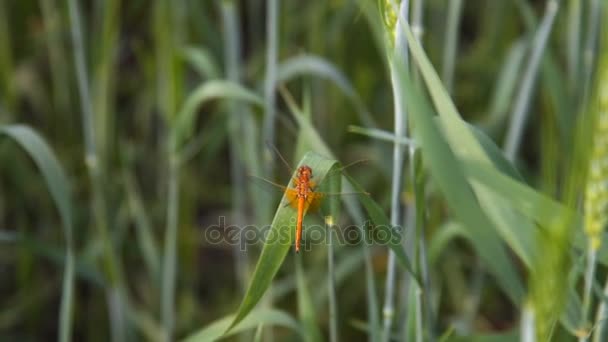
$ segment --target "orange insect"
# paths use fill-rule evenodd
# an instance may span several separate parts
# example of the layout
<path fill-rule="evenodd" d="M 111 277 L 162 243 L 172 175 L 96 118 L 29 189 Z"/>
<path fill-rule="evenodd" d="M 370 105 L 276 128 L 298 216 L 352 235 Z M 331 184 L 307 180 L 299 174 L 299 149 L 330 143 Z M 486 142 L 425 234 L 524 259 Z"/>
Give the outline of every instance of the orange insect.
<path fill-rule="evenodd" d="M 293 179 L 294 185 L 294 189 L 286 189 L 286 194 L 290 204 L 297 208 L 296 234 L 295 249 L 298 254 L 301 245 L 303 217 L 306 211 L 312 208 L 316 208 L 320 203 L 321 193 L 315 192 L 314 190 L 315 184 L 312 180 L 313 175 L 310 166 L 304 165 L 298 168 L 297 173 L 297 177 Z M 298 203 L 295 206 L 294 203 Z"/>
<path fill-rule="evenodd" d="M 286 187 L 263 178 L 255 177 L 261 180 L 283 190 L 285 193 L 289 205 L 297 211 L 296 230 L 295 251 L 299 253 L 301 246 L 303 221 L 305 214 L 309 211 L 314 211 L 320 207 L 322 197 L 329 195 L 362 194 L 358 192 L 350 193 L 329 193 L 316 191 L 317 183 L 312 179 L 314 178 L 312 168 L 307 165 L 302 165 L 297 169 L 296 176 L 292 179 L 293 187 Z M 280 153 L 274 146 L 270 146 L 275 152 L 292 175 L 293 173 L 292 169 Z M 341 171 L 350 166 L 365 161 L 360 160 L 333 171 Z"/>

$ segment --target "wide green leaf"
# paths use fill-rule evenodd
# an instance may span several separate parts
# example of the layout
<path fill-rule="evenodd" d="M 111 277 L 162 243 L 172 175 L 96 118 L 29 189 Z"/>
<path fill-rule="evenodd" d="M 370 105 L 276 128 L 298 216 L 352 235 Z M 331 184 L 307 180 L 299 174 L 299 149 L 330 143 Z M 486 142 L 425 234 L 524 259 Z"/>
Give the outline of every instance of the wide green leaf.
<path fill-rule="evenodd" d="M 341 185 L 348 192 L 352 189 L 360 194 L 358 197 L 359 201 L 364 207 L 369 216 L 380 235 L 389 238 L 383 241 L 376 241 L 386 245 L 394 251 L 401 266 L 413 275 L 418 282 L 418 278 L 413 271 L 411 264 L 405 253 L 401 244 L 402 233 L 398 229 L 398 227 L 392 227 L 389 220 L 384 211 L 372 198 L 365 194 L 364 189 L 352 178 L 345 174 Z M 329 148 L 320 135 L 306 117 L 289 98 L 286 98 L 292 112 L 300 127 L 301 133 L 309 144 L 310 147 L 321 154 L 334 158 L 334 155 Z M 353 198 L 343 197 L 343 201 L 351 214 L 357 211 L 354 207 Z M 356 216 L 361 216 L 358 212 Z"/>
<path fill-rule="evenodd" d="M 262 297 L 276 275 L 295 239 L 295 225 L 298 212 L 288 205 L 289 201 L 286 194 L 284 194 L 276 212 L 254 272 L 252 278 L 251 282 L 248 288 L 230 328 L 231 329 L 248 315 Z M 321 184 L 328 173 L 332 168 L 338 167 L 338 161 L 327 159 L 315 153 L 309 152 L 303 157 L 298 166 L 306 165 L 311 168 L 314 179 L 317 184 Z"/>
<path fill-rule="evenodd" d="M 282 91 L 283 96 L 290 110 L 299 124 L 298 148 L 309 146 L 313 150 L 323 155 L 336 159 L 334 155 L 310 121 L 310 115 L 299 108 L 292 97 L 287 92 Z M 367 243 L 362 246 L 364 256 L 365 268 L 367 311 L 372 332 L 371 339 L 376 340 L 380 338 L 378 334 L 380 330 L 379 323 L 379 306 L 376 296 L 377 296 L 370 249 Z M 364 215 L 359 204 L 353 196 L 343 196 L 342 200 L 347 211 L 355 223 L 362 226 L 364 222 Z M 342 188 L 348 192 L 352 189 L 346 180 L 342 180 Z M 364 227 L 361 226 L 359 231 L 364 232 Z"/>
<path fill-rule="evenodd" d="M 444 195 L 448 204 L 458 219 L 467 229 L 469 239 L 480 256 L 489 267 L 490 272 L 495 275 L 503 289 L 514 303 L 518 304 L 523 295 L 523 288 L 520 277 L 517 273 L 513 264 L 499 238 L 491 228 L 495 227 L 485 214 L 467 181 L 463 170 L 440 130 L 433 119 L 433 114 L 423 95 L 413 84 L 403 63 L 399 62 L 395 66 L 399 69 L 398 76 L 404 90 L 405 100 L 408 106 L 415 140 L 422 151 L 423 158 L 430 171 L 432 177 Z M 464 134 L 470 135 L 469 130 L 464 125 L 460 125 Z M 459 118 L 453 118 L 456 124 Z M 475 144 L 481 152 L 481 147 Z M 480 203 L 485 200 L 480 198 Z"/>
<path fill-rule="evenodd" d="M 446 138 L 459 158 L 465 157 L 475 159 L 488 165 L 503 169 L 508 162 L 501 155 L 499 159 L 490 157 L 477 137 L 479 135 L 470 130 L 462 119 L 448 93 L 421 46 L 412 33 L 410 27 L 406 24 L 404 28 L 411 52 L 414 60 L 418 66 L 442 122 Z M 535 244 L 535 228 L 531 222 L 515 212 L 503 203 L 495 203 L 484 188 L 472 187 L 478 198 L 481 207 L 486 213 L 502 237 L 518 255 L 526 265 L 530 266 L 533 254 L 533 248 Z M 500 163 L 495 163 L 500 159 Z"/>

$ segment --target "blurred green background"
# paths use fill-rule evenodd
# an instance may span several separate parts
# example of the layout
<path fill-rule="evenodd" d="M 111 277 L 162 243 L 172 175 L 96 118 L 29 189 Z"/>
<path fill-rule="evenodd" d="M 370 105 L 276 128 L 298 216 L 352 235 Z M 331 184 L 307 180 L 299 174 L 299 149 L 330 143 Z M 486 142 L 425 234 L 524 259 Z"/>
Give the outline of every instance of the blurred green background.
<path fill-rule="evenodd" d="M 119 341 L 144 340 L 212 340 L 221 336 L 248 290 L 266 293 L 246 325 L 227 338 L 240 341 L 343 340 L 447 341 L 584 340 L 592 330 L 594 341 L 603 340 L 605 256 L 602 240 L 608 200 L 608 148 L 604 140 L 608 130 L 608 78 L 601 73 L 608 58 L 603 0 L 511 0 L 489 1 L 435 0 L 386 1 L 364 0 L 298 1 L 260 0 L 61 0 L 0 1 L 0 341 L 64 340 Z M 255 268 L 272 267 L 259 260 L 262 242 L 244 251 L 232 243 L 212 243 L 206 238 L 214 224 L 268 226 L 281 209 L 280 192 L 260 186 L 257 176 L 286 185 L 291 177 L 271 147 L 275 146 L 293 167 L 309 149 L 346 164 L 366 159 L 348 170 L 392 224 L 406 227 L 403 248 L 422 282 L 419 286 L 382 245 L 316 245 L 309 251 L 273 260 L 279 269 L 269 288 L 250 286 Z M 365 212 L 343 210 L 338 226 L 361 225 Z M 416 141 L 406 146 L 396 143 L 395 135 Z M 310 215 L 306 222 L 323 224 L 320 215 Z M 417 40 L 419 51 L 402 53 Z"/>

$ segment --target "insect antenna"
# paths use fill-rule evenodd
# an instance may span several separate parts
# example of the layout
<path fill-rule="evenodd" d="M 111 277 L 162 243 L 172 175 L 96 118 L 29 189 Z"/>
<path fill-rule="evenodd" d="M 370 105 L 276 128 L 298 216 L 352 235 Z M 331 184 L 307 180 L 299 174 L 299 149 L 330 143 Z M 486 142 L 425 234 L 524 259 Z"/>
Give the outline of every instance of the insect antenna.
<path fill-rule="evenodd" d="M 267 147 L 273 151 L 280 159 L 291 175 L 294 173 L 293 169 L 291 168 L 285 159 L 276 147 L 268 141 L 266 141 L 266 143 Z"/>

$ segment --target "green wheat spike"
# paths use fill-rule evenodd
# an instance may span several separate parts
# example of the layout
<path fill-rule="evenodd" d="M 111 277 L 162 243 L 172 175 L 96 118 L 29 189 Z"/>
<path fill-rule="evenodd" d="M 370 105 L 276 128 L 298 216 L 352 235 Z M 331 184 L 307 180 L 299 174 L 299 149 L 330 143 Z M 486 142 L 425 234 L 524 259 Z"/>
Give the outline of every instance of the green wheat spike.
<path fill-rule="evenodd" d="M 584 199 L 585 231 L 590 240 L 591 248 L 595 250 L 599 249 L 601 242 L 601 236 L 608 219 L 606 212 L 608 208 L 608 68 L 605 64 L 601 69 L 598 87 L 597 108 L 598 109 L 595 124 L 592 149 L 590 156 L 590 161 Z"/>

